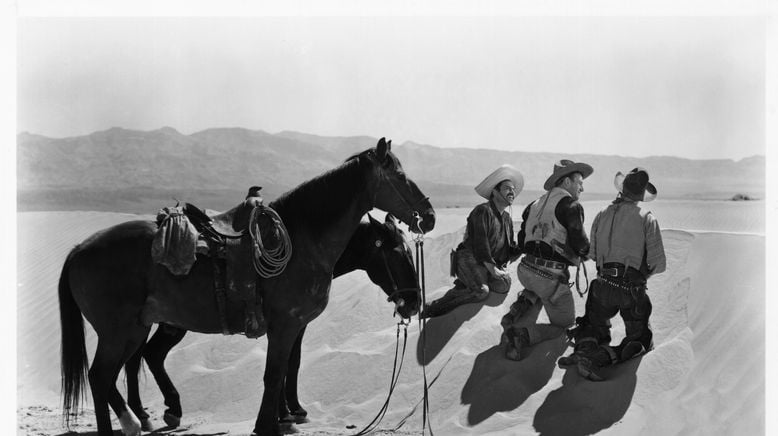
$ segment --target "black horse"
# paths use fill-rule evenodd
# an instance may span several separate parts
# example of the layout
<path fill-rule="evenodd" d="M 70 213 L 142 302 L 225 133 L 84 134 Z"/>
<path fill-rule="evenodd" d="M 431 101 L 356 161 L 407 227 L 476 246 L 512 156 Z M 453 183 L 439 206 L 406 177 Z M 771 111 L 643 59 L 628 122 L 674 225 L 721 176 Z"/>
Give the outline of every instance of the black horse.
<path fill-rule="evenodd" d="M 358 269 L 366 271 L 372 282 L 380 286 L 391 299 L 399 292 L 403 292 L 403 300 L 397 302 L 400 306 L 419 307 L 419 285 L 412 256 L 401 229 L 397 227 L 392 215 L 388 213 L 385 222 L 381 223 L 368 214 L 369 220 L 361 222 L 334 268 L 333 279 Z M 163 419 L 168 426 L 177 427 L 180 423 L 182 412 L 179 394 L 165 370 L 164 361 L 169 351 L 183 339 L 187 331 L 161 323 L 151 339 L 132 356 L 124 366 L 127 378 L 128 406 L 140 419 L 143 430 L 151 430 L 149 416 L 144 410 L 139 393 L 138 375 L 142 357 L 146 362 L 164 397 L 166 408 Z M 305 326 L 299 333 L 290 357 L 284 392 L 280 397 L 279 416 L 281 422 L 304 422 L 308 413 L 300 404 L 297 394 L 297 382 L 300 363 L 302 339 L 305 331 Z"/>
<path fill-rule="evenodd" d="M 67 420 L 78 409 L 87 377 L 91 388 L 99 436 L 112 435 L 108 405 L 117 413 L 125 435 L 140 434 L 140 422 L 130 410 L 116 387 L 116 380 L 121 367 L 145 341 L 153 323 L 164 323 L 190 331 L 220 334 L 222 329 L 219 313 L 214 309 L 213 270 L 209 262 L 196 261 L 188 275 L 179 278 L 151 260 L 151 244 L 157 227 L 152 221 L 135 221 L 117 225 L 94 234 L 71 251 L 65 261 L 59 284 L 59 296 L 62 336 L 63 412 Z M 391 144 L 381 138 L 376 147 L 354 155 L 338 167 L 299 186 L 270 204 L 286 225 L 292 243 L 292 255 L 282 275 L 259 280 L 257 288 L 262 290 L 264 315 L 268 323 L 268 343 L 263 396 L 254 429 L 257 434 L 274 435 L 279 433 L 278 406 L 294 345 L 302 329 L 323 311 L 327 304 L 334 267 L 355 231 L 363 215 L 374 207 L 392 213 L 414 231 L 427 232 L 435 226 L 435 213 L 427 198 L 405 174 L 398 159 L 391 152 Z M 90 322 L 98 336 L 98 344 L 89 372 L 82 315 Z M 236 304 L 227 304 L 227 316 L 232 319 L 243 319 L 243 306 Z M 411 317 L 419 307 L 402 306 L 397 309 L 403 317 Z M 401 292 L 392 297 L 395 301 L 406 296 Z"/>

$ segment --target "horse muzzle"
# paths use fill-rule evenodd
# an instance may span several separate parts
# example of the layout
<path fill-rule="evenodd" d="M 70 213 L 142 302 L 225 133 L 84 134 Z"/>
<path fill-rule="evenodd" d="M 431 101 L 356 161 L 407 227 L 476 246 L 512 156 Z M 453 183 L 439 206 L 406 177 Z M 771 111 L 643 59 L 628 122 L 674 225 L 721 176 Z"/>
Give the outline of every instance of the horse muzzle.
<path fill-rule="evenodd" d="M 436 220 L 436 216 L 433 208 L 431 207 L 421 212 L 421 213 L 415 211 L 414 216 L 417 216 L 417 221 L 413 225 L 409 226 L 409 230 L 415 233 L 426 233 L 434 229 L 435 224 Z"/>
<path fill-rule="evenodd" d="M 404 318 L 410 318 L 419 312 L 419 308 L 417 304 L 415 308 L 403 298 L 401 297 L 394 299 L 390 296 L 389 301 L 394 303 L 395 307 L 395 313 L 399 314 Z M 421 289 L 406 289 L 400 292 L 412 292 L 416 295 L 419 295 Z"/>

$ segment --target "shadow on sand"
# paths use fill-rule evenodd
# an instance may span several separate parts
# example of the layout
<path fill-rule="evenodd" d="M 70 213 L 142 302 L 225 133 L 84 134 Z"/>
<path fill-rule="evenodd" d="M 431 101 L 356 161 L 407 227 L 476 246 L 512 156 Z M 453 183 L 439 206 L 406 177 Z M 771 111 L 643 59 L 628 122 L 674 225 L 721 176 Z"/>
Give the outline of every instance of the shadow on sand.
<path fill-rule="evenodd" d="M 192 430 L 187 427 L 180 427 L 176 428 L 168 427 L 164 427 L 149 432 L 143 431 L 141 433 L 151 436 L 221 436 L 230 434 L 230 431 L 216 432 L 209 431 L 205 432 L 199 432 L 195 430 Z M 93 430 L 84 432 L 72 431 L 68 431 L 55 436 L 98 436 L 98 432 Z M 113 436 L 124 436 L 121 430 L 113 430 Z M 247 436 L 250 433 L 246 433 Z"/>
<path fill-rule="evenodd" d="M 417 351 L 416 349 L 417 362 L 421 365 L 426 365 L 433 361 L 453 336 L 456 331 L 467 321 L 474 317 L 482 308 L 485 305 L 493 307 L 501 305 L 508 294 L 500 294 L 492 292 L 487 299 L 481 302 L 464 304 L 458 307 L 448 314 L 426 320 L 424 332 L 426 340 L 417 342 Z M 426 342 L 426 347 L 423 348 Z"/>
<path fill-rule="evenodd" d="M 521 361 L 508 360 L 504 356 L 504 348 L 499 345 L 486 350 L 477 356 L 471 373 L 462 390 L 461 397 L 462 404 L 469 404 L 468 425 L 475 425 L 487 419 L 495 413 L 513 410 L 525 402 L 528 397 L 538 391 L 547 384 L 553 373 L 557 358 L 565 351 L 568 343 L 562 338 L 541 342 L 528 350 Z"/>
<path fill-rule="evenodd" d="M 562 380 L 562 387 L 550 393 L 536 413 L 533 425 L 536 431 L 545 436 L 558 435 L 574 436 L 579 435 L 589 435 L 610 427 L 623 418 L 630 404 L 636 388 L 636 373 L 642 358 L 637 358 L 612 368 L 605 373 L 606 381 L 592 382 L 581 377 L 573 366 L 568 368 Z"/>

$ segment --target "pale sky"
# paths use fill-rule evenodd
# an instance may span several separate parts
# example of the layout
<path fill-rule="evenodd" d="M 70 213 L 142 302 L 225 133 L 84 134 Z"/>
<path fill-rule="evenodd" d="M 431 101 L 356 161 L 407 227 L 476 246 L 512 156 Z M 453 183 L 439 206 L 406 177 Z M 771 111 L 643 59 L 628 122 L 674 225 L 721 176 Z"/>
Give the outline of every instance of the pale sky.
<path fill-rule="evenodd" d="M 737 158 L 764 153 L 765 18 L 759 17 L 437 17 L 120 18 L 25 18 L 18 21 L 18 130 L 56 137 L 83 135 L 115 126 L 146 131 L 169 125 L 186 134 L 213 127 L 242 127 L 272 132 L 291 130 L 330 136 L 370 135 L 391 137 L 398 143 L 407 140 L 442 147 L 487 148 L 524 151 L 585 152 L 636 156 L 671 155 L 693 158 Z"/>
<path fill-rule="evenodd" d="M 116 126 L 147 131 L 169 125 L 186 134 L 213 127 L 237 126 L 268 131 L 295 130 L 313 134 L 383 136 L 440 146 L 571 153 L 576 152 L 637 156 L 670 155 L 694 158 L 738 158 L 765 153 L 766 132 L 774 143 L 776 122 L 775 59 L 765 67 L 766 36 L 775 50 L 777 40 L 774 22 L 766 33 L 766 12 L 778 13 L 775 0 L 710 0 L 560 1 L 510 0 L 502 13 L 493 0 L 291 1 L 276 9 L 284 18 L 213 19 L 208 15 L 237 15 L 249 3 L 242 0 L 133 1 L 103 0 L 17 0 L 0 5 L 0 48 L 5 60 L 0 66 L 2 96 L 17 96 L 2 99 L 2 216 L 6 228 L 15 228 L 15 133 L 26 131 L 54 137 L 81 135 Z M 0 323 L 4 332 L 1 348 L 14 350 L 15 293 L 11 292 Z M 14 288 L 16 242 L 12 237 L 0 252 L 0 269 L 9 289 Z M 0 390 L 11 400 L 16 387 L 14 359 L 1 362 Z M 767 368 L 776 365 L 775 322 L 767 322 Z M 14 432 L 15 408 L 4 403 L 0 427 Z M 767 264 L 774 264 L 778 256 L 773 233 L 768 232 Z M 768 161 L 768 186 L 775 187 L 778 167 L 771 152 Z M 769 382 L 766 410 L 775 409 L 774 383 Z M 178 15 L 206 15 L 202 18 L 154 19 L 148 15 Z M 778 415 L 767 414 L 768 434 L 775 428 Z M 766 292 L 766 306 L 776 308 L 774 293 Z M 82 18 L 107 15 L 146 16 L 139 18 Z M 775 201 L 768 198 L 768 216 L 778 210 Z M 554 3 L 563 9 L 535 12 Z M 772 276 L 767 274 L 767 289 L 776 288 Z M 251 2 L 269 11 L 266 0 Z M 68 16 L 72 18 L 36 18 L 44 16 Z"/>

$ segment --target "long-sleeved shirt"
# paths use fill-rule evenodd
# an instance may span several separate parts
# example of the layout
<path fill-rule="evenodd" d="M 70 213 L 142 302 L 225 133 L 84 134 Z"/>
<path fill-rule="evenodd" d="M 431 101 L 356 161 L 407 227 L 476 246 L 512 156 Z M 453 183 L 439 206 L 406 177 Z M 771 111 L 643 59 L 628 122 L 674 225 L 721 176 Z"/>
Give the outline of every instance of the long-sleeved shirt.
<path fill-rule="evenodd" d="M 488 262 L 498 266 L 503 267 L 510 261 L 517 259 L 521 253 L 520 248 L 514 238 L 513 225 L 510 215 L 505 211 L 499 211 L 492 201 L 489 201 L 478 205 L 472 210 L 467 219 L 466 231 L 462 242 L 458 246 L 457 250 L 464 248 L 470 250 L 478 263 L 482 265 Z"/>
<path fill-rule="evenodd" d="M 556 218 L 565 228 L 567 232 L 567 238 L 566 245 L 574 252 L 582 258 L 588 256 L 590 244 L 583 227 L 584 217 L 584 212 L 583 208 L 578 201 L 574 200 L 570 197 L 565 197 L 559 201 L 554 212 Z M 571 264 L 570 260 L 558 253 L 549 245 L 541 241 L 529 241 L 521 249 L 522 252 L 538 256 L 543 258 L 565 263 L 569 265 Z M 522 214 L 522 222 L 520 230 L 518 234 L 518 240 L 520 244 L 524 243 L 526 235 L 526 231 L 525 227 L 531 206 L 535 202 L 531 202 L 524 210 Z"/>
<path fill-rule="evenodd" d="M 634 201 L 624 199 L 620 197 L 605 209 L 597 214 L 593 222 L 591 232 L 592 243 L 590 253 L 591 258 L 596 260 L 600 257 L 617 256 L 612 261 L 623 263 L 618 257 L 641 259 L 630 266 L 638 270 L 645 278 L 666 271 L 666 260 L 660 228 L 658 222 L 650 212 L 642 212 Z M 618 245 L 613 243 L 613 238 L 623 238 Z M 620 214 L 621 219 L 616 219 L 616 213 Z M 605 246 L 601 247 L 598 241 L 602 241 Z M 642 235 L 633 233 L 642 231 Z M 644 244 L 643 248 L 635 244 Z M 631 216 L 633 220 L 626 219 Z"/>

